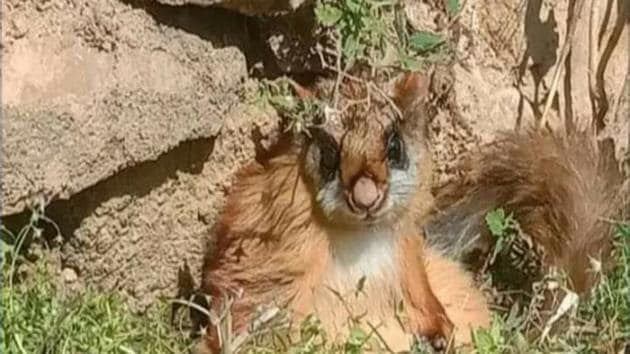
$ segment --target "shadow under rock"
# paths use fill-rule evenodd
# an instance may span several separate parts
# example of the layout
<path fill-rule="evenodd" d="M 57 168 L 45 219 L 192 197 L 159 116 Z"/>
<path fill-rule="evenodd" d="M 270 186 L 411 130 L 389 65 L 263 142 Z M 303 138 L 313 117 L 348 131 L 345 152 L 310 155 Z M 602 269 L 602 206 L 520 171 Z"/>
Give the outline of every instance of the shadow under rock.
<path fill-rule="evenodd" d="M 45 240 L 50 244 L 57 241 L 59 236 L 66 242 L 73 242 L 75 232 L 79 227 L 84 219 L 95 212 L 101 205 L 111 199 L 127 195 L 138 198 L 146 195 L 168 181 L 177 178 L 178 173 L 200 174 L 214 147 L 215 138 L 201 138 L 184 142 L 152 161 L 147 161 L 128 167 L 108 178 L 74 195 L 68 199 L 55 200 L 45 207 L 46 220 L 40 220 L 39 225 L 44 230 L 43 235 Z M 32 212 L 28 210 L 21 213 L 7 216 L 2 218 L 2 225 L 15 234 L 25 225 L 27 225 Z"/>

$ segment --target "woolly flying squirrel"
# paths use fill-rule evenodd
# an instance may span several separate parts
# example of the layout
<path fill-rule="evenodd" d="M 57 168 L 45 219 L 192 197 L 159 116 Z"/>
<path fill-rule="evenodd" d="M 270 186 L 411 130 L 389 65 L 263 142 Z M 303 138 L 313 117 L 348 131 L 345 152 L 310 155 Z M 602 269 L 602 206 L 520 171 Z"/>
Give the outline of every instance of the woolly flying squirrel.
<path fill-rule="evenodd" d="M 241 292 L 231 306 L 234 333 L 246 330 L 257 305 L 271 303 L 287 306 L 297 321 L 312 313 L 320 320 L 324 330 L 333 338 L 347 334 L 347 321 L 350 316 L 364 315 L 361 322 L 373 325 L 392 351 L 408 350 L 414 335 L 426 338 L 435 349 L 443 349 L 452 337 L 456 345 L 469 343 L 471 328 L 489 325 L 490 316 L 484 296 L 475 288 L 471 277 L 456 264 L 427 249 L 415 223 L 416 219 L 427 215 L 433 206 L 431 193 L 432 163 L 425 132 L 424 100 L 428 90 L 428 78 L 418 73 L 408 73 L 397 81 L 390 98 L 372 93 L 361 83 L 348 79 L 342 81 L 338 91 L 339 112 L 321 125 L 309 128 L 309 136 L 300 144 L 282 144 L 270 159 L 244 167 L 238 174 L 213 232 L 217 243 L 204 262 L 201 291 L 212 296 L 212 308 L 218 312 L 224 296 Z M 218 350 L 217 329 L 210 325 L 206 336 L 197 347 L 197 353 L 210 353 Z M 312 91 L 297 89 L 302 97 L 313 96 L 328 101 L 324 96 L 333 90 L 316 89 Z M 356 297 L 354 292 L 359 282 L 363 282 L 362 290 Z M 336 294 L 345 297 L 343 303 Z"/>

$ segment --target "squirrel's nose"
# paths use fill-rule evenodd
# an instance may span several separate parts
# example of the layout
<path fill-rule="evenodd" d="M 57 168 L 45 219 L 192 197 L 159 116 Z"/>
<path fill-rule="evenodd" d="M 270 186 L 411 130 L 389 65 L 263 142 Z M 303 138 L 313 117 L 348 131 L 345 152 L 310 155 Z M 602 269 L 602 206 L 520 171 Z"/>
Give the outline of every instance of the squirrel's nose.
<path fill-rule="evenodd" d="M 381 194 L 378 189 L 374 181 L 370 178 L 363 176 L 362 175 L 355 183 L 352 189 L 352 194 L 351 196 L 353 204 L 358 208 L 365 210 L 367 210 L 374 206 L 379 200 Z"/>

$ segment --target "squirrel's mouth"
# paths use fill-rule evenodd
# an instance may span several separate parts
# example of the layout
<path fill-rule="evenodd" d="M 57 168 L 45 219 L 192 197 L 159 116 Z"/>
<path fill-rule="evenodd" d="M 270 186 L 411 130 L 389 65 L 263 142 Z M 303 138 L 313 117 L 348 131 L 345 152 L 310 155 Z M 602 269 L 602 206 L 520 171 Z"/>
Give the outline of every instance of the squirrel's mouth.
<path fill-rule="evenodd" d="M 346 189 L 345 194 L 345 201 L 349 209 L 355 214 L 364 219 L 374 219 L 375 217 L 384 206 L 388 190 L 387 185 L 380 185 L 376 183 L 371 179 L 366 177 L 360 177 L 354 184 L 353 188 Z"/>
<path fill-rule="evenodd" d="M 350 211 L 362 219 L 369 220 L 374 220 L 378 218 L 378 215 L 382 209 L 385 203 L 386 197 L 385 193 L 383 191 L 377 198 L 372 205 L 368 206 L 370 207 L 356 205 L 351 196 L 346 195 L 345 201 Z"/>
<path fill-rule="evenodd" d="M 385 212 L 385 202 L 388 196 L 383 196 L 377 205 L 371 208 L 367 209 L 358 208 L 354 205 L 353 205 L 351 200 L 346 200 L 346 204 L 348 208 L 357 221 L 363 224 L 375 224 L 380 222 Z"/>

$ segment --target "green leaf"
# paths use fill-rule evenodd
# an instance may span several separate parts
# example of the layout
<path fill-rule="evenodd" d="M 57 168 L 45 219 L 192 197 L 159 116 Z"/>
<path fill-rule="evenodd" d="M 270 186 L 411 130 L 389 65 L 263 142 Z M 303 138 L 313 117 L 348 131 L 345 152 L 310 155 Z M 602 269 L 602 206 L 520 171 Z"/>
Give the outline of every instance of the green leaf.
<path fill-rule="evenodd" d="M 490 335 L 495 343 L 501 341 L 501 326 L 499 322 L 494 322 L 491 327 L 490 331 Z"/>
<path fill-rule="evenodd" d="M 362 50 L 362 46 L 357 37 L 350 36 L 345 39 L 342 50 L 345 58 L 352 60 L 356 58 L 360 54 Z"/>
<path fill-rule="evenodd" d="M 370 32 L 384 33 L 386 30 L 386 28 L 382 21 L 377 18 L 374 18 L 366 17 L 362 19 L 363 25 L 364 30 Z"/>
<path fill-rule="evenodd" d="M 505 246 L 505 243 L 504 238 L 500 237 L 501 238 L 498 238 L 495 244 L 494 249 L 492 254 L 490 263 L 493 264 L 496 258 L 503 250 Z"/>
<path fill-rule="evenodd" d="M 485 219 L 488 227 L 492 235 L 496 237 L 501 238 L 504 234 L 508 226 L 507 218 L 506 217 L 505 212 L 502 208 L 498 208 L 498 209 L 488 212 Z"/>
<path fill-rule="evenodd" d="M 489 333 L 485 330 L 477 330 L 473 335 L 473 341 L 478 352 L 482 353 L 486 353 L 490 352 L 493 345 L 493 340 Z"/>
<path fill-rule="evenodd" d="M 362 0 L 346 0 L 345 3 L 349 11 L 355 14 L 359 14 L 364 10 L 366 6 L 362 4 Z"/>
<path fill-rule="evenodd" d="M 460 10 L 460 1 L 458 0 L 447 0 L 446 2 L 446 6 L 447 14 L 451 17 L 455 16 Z"/>
<path fill-rule="evenodd" d="M 440 36 L 434 33 L 426 31 L 419 31 L 411 35 L 409 39 L 409 44 L 411 48 L 418 51 L 423 52 L 429 51 L 434 49 L 445 43 L 445 40 Z"/>
<path fill-rule="evenodd" d="M 269 102 L 275 107 L 279 109 L 289 111 L 293 110 L 296 106 L 297 104 L 295 100 L 292 96 L 280 95 L 276 95 L 278 96 L 273 96 L 269 98 Z"/>
<path fill-rule="evenodd" d="M 352 345 L 353 346 L 360 346 L 364 344 L 367 339 L 367 334 L 360 327 L 356 326 L 357 327 L 353 327 L 350 331 L 350 335 L 348 339 L 348 344 Z"/>
<path fill-rule="evenodd" d="M 405 54 L 406 53 L 401 53 L 400 58 L 400 65 L 403 69 L 412 71 L 416 71 L 424 68 L 424 64 L 421 60 Z"/>
<path fill-rule="evenodd" d="M 625 239 L 630 239 L 630 224 L 626 225 L 627 224 L 623 224 L 619 223 L 621 224 L 617 224 L 617 228 L 618 232 L 617 231 L 618 237 L 618 238 L 622 240 Z"/>
<path fill-rule="evenodd" d="M 332 5 L 324 4 L 319 3 L 315 10 L 315 12 L 318 22 L 322 25 L 328 27 L 332 26 L 338 22 L 341 18 L 343 16 L 343 12 L 338 8 Z"/>

